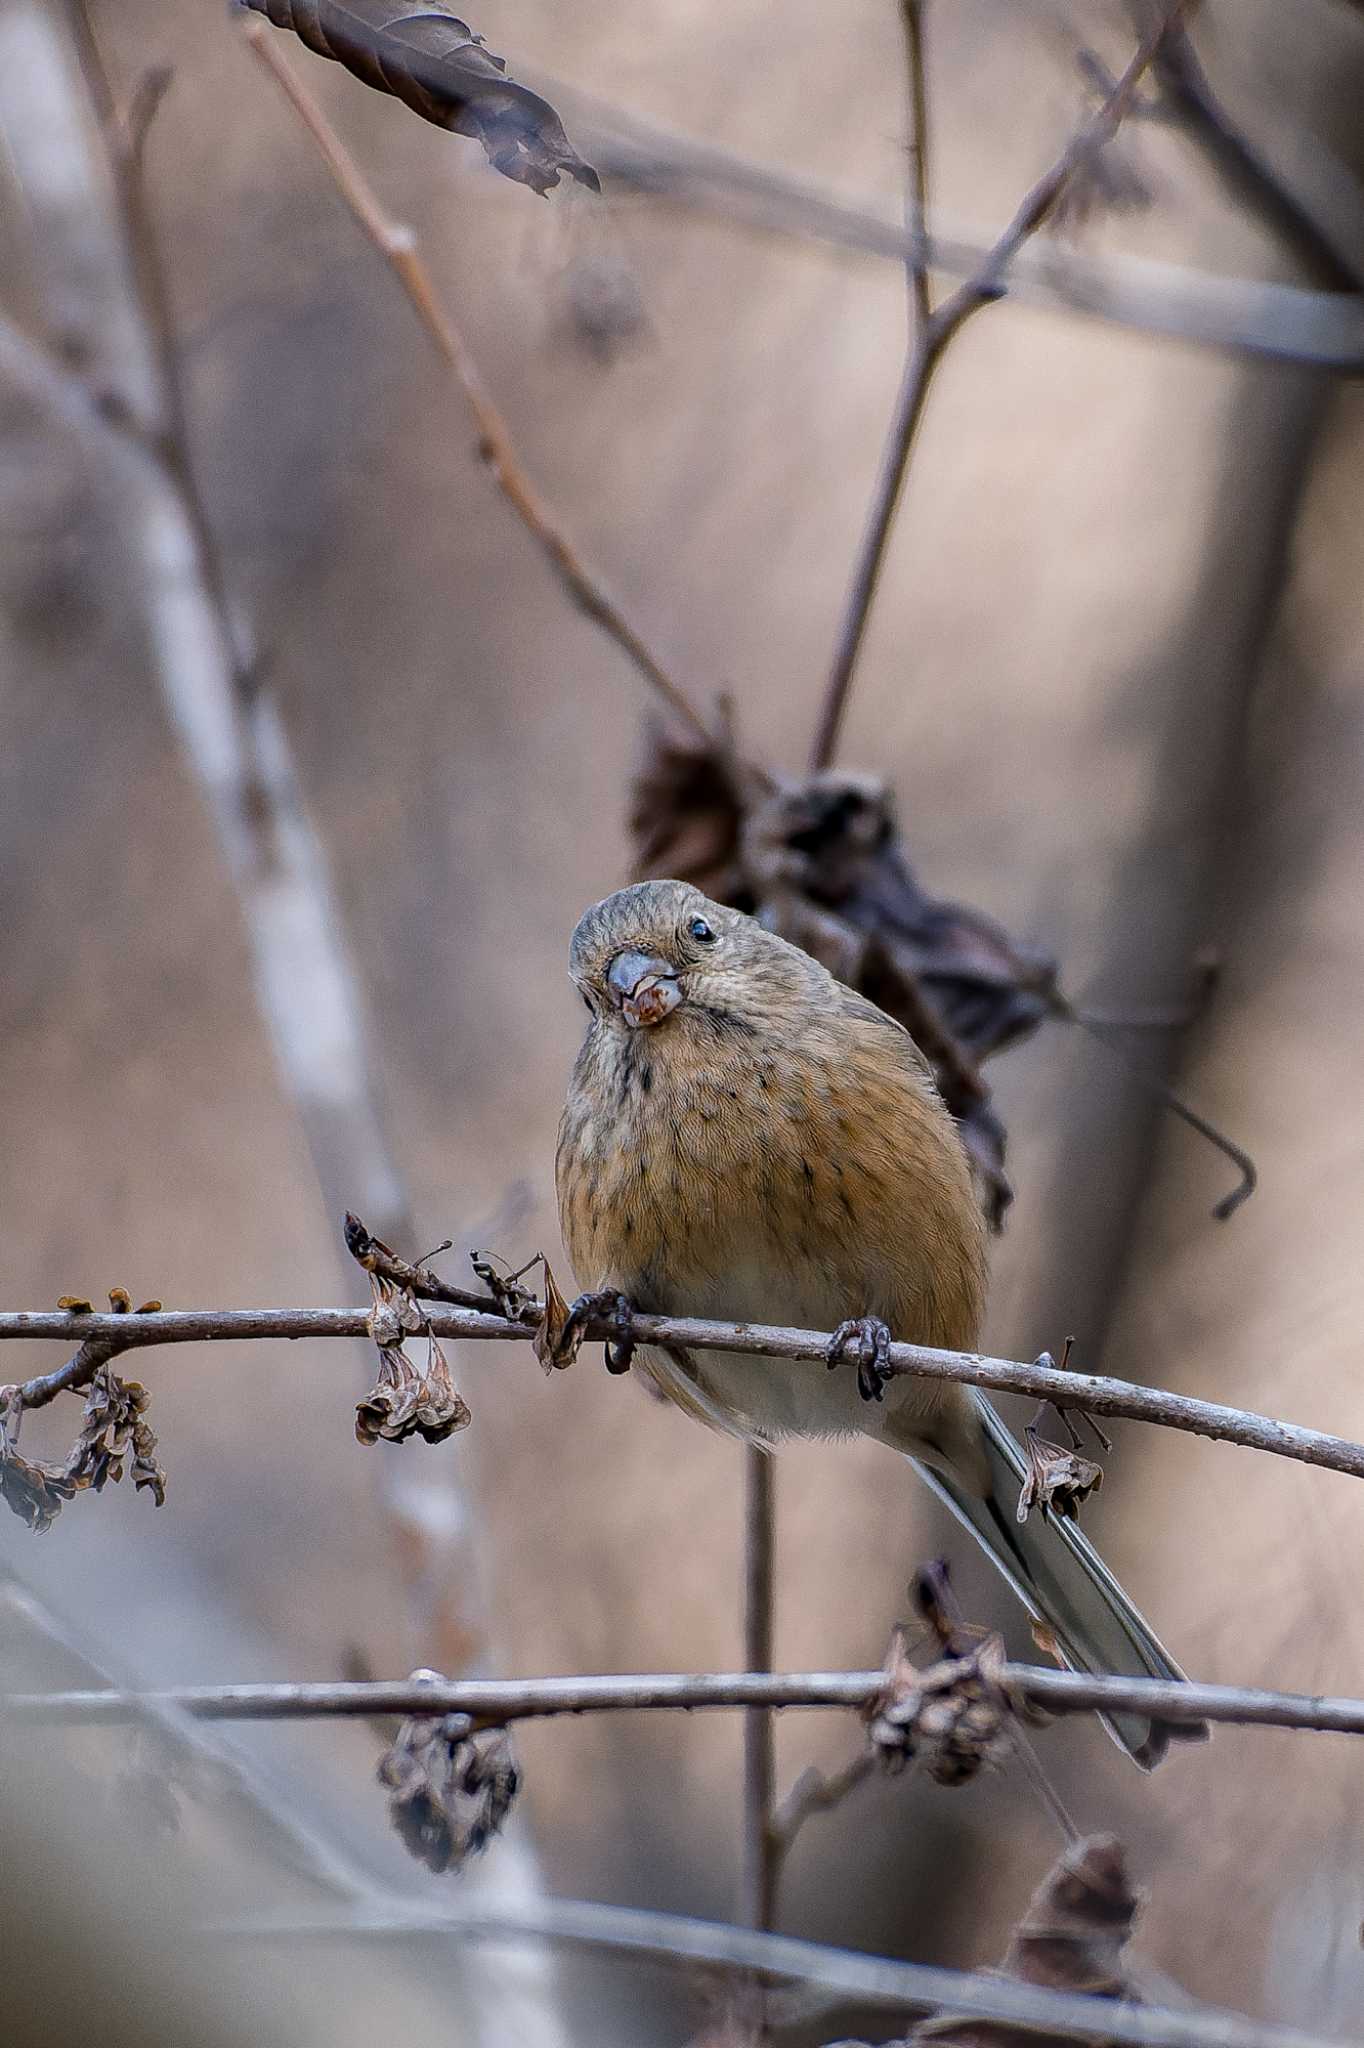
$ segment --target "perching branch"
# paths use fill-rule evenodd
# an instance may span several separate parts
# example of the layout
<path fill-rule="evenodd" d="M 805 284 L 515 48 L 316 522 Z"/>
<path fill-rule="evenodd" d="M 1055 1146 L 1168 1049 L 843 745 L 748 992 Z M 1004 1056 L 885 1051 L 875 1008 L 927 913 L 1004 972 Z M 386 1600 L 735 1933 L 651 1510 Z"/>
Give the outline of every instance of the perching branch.
<path fill-rule="evenodd" d="M 387 217 L 361 170 L 260 19 L 244 18 L 242 32 L 256 55 L 274 77 L 309 132 L 344 202 L 393 270 L 446 367 L 460 384 L 478 429 L 477 452 L 511 506 L 540 547 L 576 605 L 614 640 L 670 712 L 692 731 L 707 738 L 709 727 L 680 684 L 665 670 L 568 537 L 558 517 L 530 481 L 517 456 L 507 425 L 491 398 L 462 333 L 440 301 L 412 229 Z"/>
<path fill-rule="evenodd" d="M 1132 104 L 1137 87 L 1182 18 L 1190 0 L 1175 0 L 1164 8 L 1158 25 L 1142 39 L 1127 67 L 1101 105 L 1070 142 L 1060 158 L 1033 187 L 976 271 L 926 318 L 915 323 L 864 537 L 846 603 L 810 760 L 812 772 L 828 768 L 834 759 L 852 682 L 884 561 L 910 458 L 933 378 L 945 352 L 975 312 L 1005 296 L 1010 268 L 1019 249 L 1043 225 L 1079 172 L 1084 171 L 1113 137 Z M 911 39 L 911 59 L 917 63 L 918 45 Z"/>
<path fill-rule="evenodd" d="M 1364 1478 L 1364 1444 L 1248 1411 L 1133 1382 L 984 1356 L 893 1342 L 887 1361 L 889 1377 L 917 1376 L 1021 1394 L 1085 1412 L 1161 1425 Z M 189 1342 L 366 1337 L 370 1318 L 363 1309 L 294 1309 L 168 1310 L 154 1314 L 74 1315 L 61 1311 L 0 1311 L 0 1340 L 34 1338 L 82 1342 L 91 1337 L 116 1337 L 122 1349 Z M 634 1314 L 629 1325 L 633 1342 L 823 1362 L 830 1335 L 787 1327 Z M 459 1308 L 437 1308 L 426 1318 L 436 1338 L 530 1341 L 534 1329 L 499 1314 Z M 616 1339 L 618 1327 L 596 1319 L 586 1327 L 588 1341 Z M 86 1383 L 77 1375 L 67 1383 L 73 1387 Z"/>
<path fill-rule="evenodd" d="M 189 1686 L 155 1691 L 89 1690 L 0 1695 L 0 1713 L 31 1721 L 89 1724 L 120 1723 L 143 1713 L 173 1710 L 199 1719 L 256 1721 L 464 1715 L 477 1727 L 504 1727 L 516 1721 L 589 1713 L 766 1709 L 868 1710 L 885 1696 L 887 1681 L 885 1669 L 829 1672 L 599 1675 L 503 1680 L 418 1680 Z M 1047 1716 L 1089 1712 L 1137 1714 L 1184 1724 L 1211 1721 L 1231 1725 L 1364 1735 L 1364 1699 L 1272 1691 L 1255 1688 L 1079 1673 L 1025 1664 L 1003 1663 L 996 1681 L 1017 1712 L 1036 1710 Z"/>

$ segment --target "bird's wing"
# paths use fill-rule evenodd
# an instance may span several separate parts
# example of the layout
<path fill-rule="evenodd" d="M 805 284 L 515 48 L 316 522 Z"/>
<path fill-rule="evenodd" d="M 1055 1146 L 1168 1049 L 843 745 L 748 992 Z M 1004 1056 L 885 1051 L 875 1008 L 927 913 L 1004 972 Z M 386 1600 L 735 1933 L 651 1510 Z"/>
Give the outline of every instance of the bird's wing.
<path fill-rule="evenodd" d="M 901 1060 L 918 1081 L 926 1083 L 933 1094 L 937 1094 L 936 1080 L 930 1063 L 905 1027 L 865 997 L 840 985 L 838 993 L 840 1013 L 857 1032 L 866 1034 L 873 1040 L 882 1039 L 886 1051 Z"/>

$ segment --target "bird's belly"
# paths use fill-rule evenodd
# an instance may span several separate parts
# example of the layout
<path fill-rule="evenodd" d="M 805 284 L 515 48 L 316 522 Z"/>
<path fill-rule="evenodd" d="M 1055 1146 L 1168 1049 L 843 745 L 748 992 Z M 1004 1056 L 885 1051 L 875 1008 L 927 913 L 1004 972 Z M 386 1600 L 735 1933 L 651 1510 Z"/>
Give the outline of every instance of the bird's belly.
<path fill-rule="evenodd" d="M 720 1352 L 692 1353 L 702 1388 L 735 1428 L 768 1441 L 788 1436 L 851 1436 L 863 1430 L 868 1422 L 867 1406 L 858 1392 L 856 1368 L 844 1362 L 832 1372 L 824 1362 Z"/>
<path fill-rule="evenodd" d="M 690 1373 L 672 1361 L 653 1354 L 647 1366 L 663 1389 L 715 1425 L 744 1436 L 772 1440 L 788 1436 L 849 1436 L 869 1429 L 868 1405 L 858 1393 L 856 1368 L 846 1361 L 831 1371 L 824 1362 L 709 1350 L 690 1352 Z M 775 1324 L 830 1331 L 847 1316 L 863 1313 L 863 1304 L 847 1300 L 815 1272 L 774 1271 L 767 1261 L 736 1258 L 717 1276 L 699 1275 L 679 1290 L 678 1311 L 718 1320 Z"/>

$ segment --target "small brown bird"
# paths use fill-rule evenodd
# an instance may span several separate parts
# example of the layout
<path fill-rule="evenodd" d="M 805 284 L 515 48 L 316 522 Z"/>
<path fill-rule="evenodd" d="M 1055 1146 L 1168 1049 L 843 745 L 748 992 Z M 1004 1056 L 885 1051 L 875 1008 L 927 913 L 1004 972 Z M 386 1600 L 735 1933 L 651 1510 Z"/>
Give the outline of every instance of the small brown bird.
<path fill-rule="evenodd" d="M 663 880 L 628 887 L 588 910 L 573 933 L 569 969 L 592 1018 L 570 1082 L 555 1165 L 562 1231 L 580 1287 L 648 1311 L 836 1330 L 828 1365 L 860 1352 L 860 1370 L 722 1352 L 645 1349 L 640 1362 L 662 1391 L 695 1417 L 751 1441 L 864 1433 L 908 1455 L 988 1553 L 1068 1664 L 1083 1671 L 1183 1677 L 1074 1523 L 1040 1511 L 1020 1525 L 1015 1509 L 1026 1466 L 1019 1446 L 989 1402 L 966 1385 L 876 1374 L 876 1356 L 892 1338 L 963 1351 L 976 1347 L 987 1287 L 986 1234 L 964 1150 L 923 1058 L 905 1030 L 795 947 L 685 883 Z M 1152 1768 L 1172 1737 L 1202 1730 L 1116 1715 L 1110 1729 L 1139 1764 Z"/>

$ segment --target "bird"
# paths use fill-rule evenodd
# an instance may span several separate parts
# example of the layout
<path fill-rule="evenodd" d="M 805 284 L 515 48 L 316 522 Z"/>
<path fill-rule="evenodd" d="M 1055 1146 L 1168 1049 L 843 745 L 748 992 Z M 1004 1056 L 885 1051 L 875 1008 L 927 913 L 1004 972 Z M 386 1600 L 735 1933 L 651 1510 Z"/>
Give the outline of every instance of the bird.
<path fill-rule="evenodd" d="M 632 1312 L 794 1325 L 833 1333 L 824 1362 L 643 1345 L 634 1361 L 664 1396 L 710 1427 L 766 1447 L 788 1438 L 868 1436 L 907 1456 L 989 1555 L 1064 1663 L 1079 1671 L 1183 1680 L 1181 1672 L 1073 1520 L 1046 1507 L 1017 1520 L 1025 1455 L 993 1405 L 969 1384 L 881 1372 L 891 1339 L 967 1353 L 977 1348 L 988 1293 L 987 1233 L 965 1149 L 921 1051 L 901 1025 L 753 917 L 710 900 L 692 884 L 661 878 L 623 888 L 586 910 L 571 937 L 569 971 L 590 1017 L 567 1091 L 555 1160 L 561 1234 L 580 1289 L 574 1318 L 616 1310 L 624 1343 L 606 1357 L 623 1370 Z M 1207 1734 L 1204 1725 L 1113 1713 L 1108 1730 L 1142 1768 L 1154 1768 L 1173 1739 Z"/>

